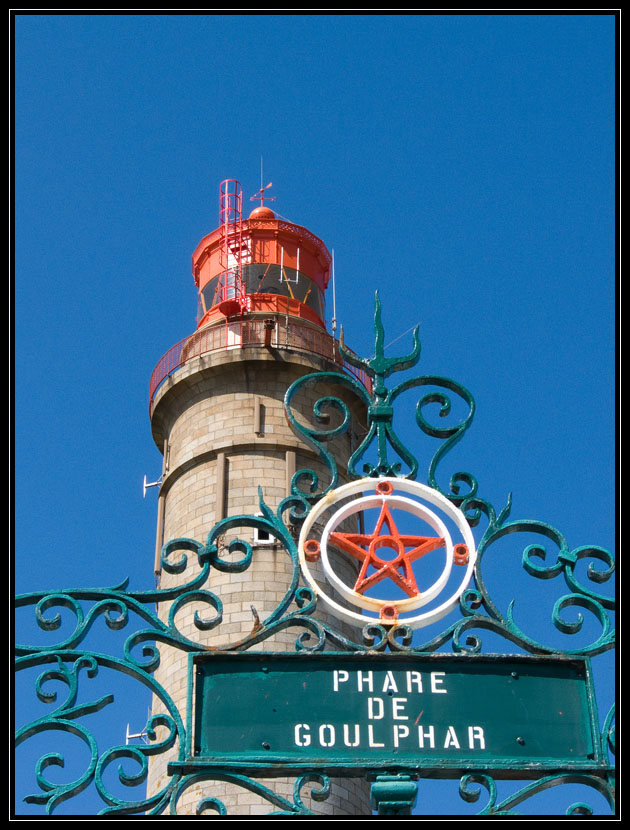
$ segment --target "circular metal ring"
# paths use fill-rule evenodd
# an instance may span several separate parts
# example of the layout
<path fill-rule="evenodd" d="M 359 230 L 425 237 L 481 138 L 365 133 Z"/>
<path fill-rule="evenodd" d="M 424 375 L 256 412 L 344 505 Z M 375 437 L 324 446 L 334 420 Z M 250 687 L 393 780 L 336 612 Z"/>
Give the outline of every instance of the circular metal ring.
<path fill-rule="evenodd" d="M 392 604 L 392 599 L 381 599 L 365 596 L 344 584 L 331 567 L 328 551 L 330 535 L 338 525 L 354 513 L 373 508 L 380 508 L 385 502 L 389 506 L 401 509 L 424 521 L 432 527 L 439 537 L 444 539 L 446 550 L 446 563 L 441 575 L 430 588 L 414 597 L 404 600 L 397 600 L 395 604 L 399 613 L 414 610 L 432 600 L 444 587 L 448 581 L 453 563 L 453 544 L 445 524 L 431 511 L 416 501 L 393 495 L 388 496 L 370 496 L 352 501 L 336 512 L 329 520 L 322 534 L 320 545 L 322 565 L 327 579 L 342 595 L 352 603 L 366 609 L 380 611 L 383 606 Z"/>
<path fill-rule="evenodd" d="M 397 478 L 365 478 L 345 485 L 329 493 L 311 510 L 303 525 L 299 542 L 299 556 L 303 577 L 307 583 L 335 616 L 363 626 L 371 621 L 371 617 L 343 606 L 323 590 L 310 571 L 308 561 L 314 560 L 312 553 L 317 542 L 311 538 L 313 526 L 321 516 L 338 502 L 360 493 L 361 497 L 353 500 L 336 511 L 327 522 L 319 543 L 319 552 L 326 580 L 340 595 L 357 608 L 379 613 L 379 622 L 390 625 L 401 622 L 414 628 L 420 628 L 437 621 L 453 610 L 470 581 L 476 560 L 476 550 L 471 530 L 463 513 L 444 496 L 434 489 L 419 483 Z M 345 584 L 332 569 L 328 554 L 328 545 L 331 536 L 342 521 L 357 512 L 386 504 L 403 510 L 426 522 L 444 540 L 446 563 L 439 577 L 428 590 L 401 600 L 382 599 L 367 597 Z M 415 611 L 436 598 L 445 588 L 450 578 L 453 562 L 466 569 L 454 592 L 436 608 L 399 620 L 397 615 Z M 455 525 L 464 542 L 454 543 L 443 521 L 428 506 L 417 501 L 425 502 L 444 513 Z M 379 546 L 386 546 L 390 533 L 378 536 Z M 394 546 L 399 554 L 391 561 L 392 567 L 400 558 L 400 550 Z M 463 545 L 467 550 L 467 559 L 461 555 Z M 372 495 L 362 495 L 367 491 L 372 491 Z"/>

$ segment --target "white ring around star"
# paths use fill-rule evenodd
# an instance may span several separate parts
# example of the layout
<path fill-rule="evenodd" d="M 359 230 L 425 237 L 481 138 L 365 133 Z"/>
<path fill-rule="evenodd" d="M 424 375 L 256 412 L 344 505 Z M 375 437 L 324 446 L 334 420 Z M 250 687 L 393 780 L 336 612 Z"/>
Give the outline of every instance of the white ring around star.
<path fill-rule="evenodd" d="M 345 607 L 323 591 L 311 573 L 303 547 L 310 537 L 311 529 L 319 517 L 337 502 L 359 493 L 375 490 L 377 485 L 388 481 L 395 491 L 391 496 L 378 493 L 356 499 L 335 512 L 324 528 L 320 545 L 322 564 L 326 578 L 349 602 L 360 608 L 378 611 L 384 606 L 395 606 L 398 612 L 405 613 L 420 608 L 439 595 L 449 579 L 453 561 L 453 541 L 442 520 L 424 505 L 399 495 L 401 491 L 440 510 L 454 522 L 468 549 L 468 559 L 462 578 L 454 592 L 438 608 L 396 621 L 415 628 L 423 627 L 437 621 L 454 609 L 471 579 L 476 559 L 476 550 L 472 532 L 463 513 L 444 496 L 434 489 L 419 483 L 397 478 L 368 478 L 351 482 L 329 493 L 311 510 L 304 523 L 300 536 L 298 550 L 301 569 L 306 582 L 336 616 L 356 624 L 365 625 L 372 621 L 389 624 L 393 622 L 370 617 Z M 445 540 L 447 563 L 440 576 L 428 590 L 419 597 L 393 601 L 365 597 L 343 583 L 331 568 L 327 548 L 327 542 L 331 532 L 346 518 L 359 510 L 380 507 L 384 502 L 406 510 L 427 522 Z"/>

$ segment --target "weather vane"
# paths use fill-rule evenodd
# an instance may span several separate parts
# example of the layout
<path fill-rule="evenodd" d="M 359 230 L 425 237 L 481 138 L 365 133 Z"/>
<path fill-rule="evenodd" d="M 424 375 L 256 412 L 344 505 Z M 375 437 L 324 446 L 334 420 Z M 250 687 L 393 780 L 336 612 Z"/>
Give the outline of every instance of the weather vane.
<path fill-rule="evenodd" d="M 251 198 L 250 196 L 250 201 L 253 201 L 260 198 L 260 205 L 263 206 L 265 198 L 269 200 L 275 200 L 275 196 L 265 196 L 263 192 L 272 186 L 272 182 L 263 187 L 261 186 L 260 190 L 255 193 Z"/>

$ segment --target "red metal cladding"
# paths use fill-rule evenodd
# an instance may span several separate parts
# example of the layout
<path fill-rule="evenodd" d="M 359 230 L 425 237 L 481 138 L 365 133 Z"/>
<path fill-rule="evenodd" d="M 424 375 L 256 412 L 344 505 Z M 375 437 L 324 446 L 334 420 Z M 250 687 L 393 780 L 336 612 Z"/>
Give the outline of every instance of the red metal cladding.
<path fill-rule="evenodd" d="M 252 210 L 248 219 L 242 219 L 243 200 L 241 186 L 235 179 L 226 179 L 221 183 L 219 195 L 219 227 L 202 239 L 192 255 L 193 275 L 200 294 L 197 332 L 174 346 L 162 357 L 152 374 L 150 384 L 150 412 L 157 388 L 172 372 L 192 358 L 217 349 L 256 346 L 302 350 L 320 355 L 340 365 L 370 390 L 371 380 L 368 375 L 343 361 L 336 341 L 327 332 L 324 317 L 324 296 L 331 274 L 332 258 L 324 243 L 304 227 L 277 218 L 273 210 L 263 204 L 264 200 L 276 198 L 265 195 L 268 185 L 251 200 L 260 199 L 260 205 Z"/>
<path fill-rule="evenodd" d="M 291 305 L 285 309 L 288 314 L 308 319 L 325 328 L 323 316 L 323 295 L 330 279 L 332 258 L 323 242 L 308 230 L 291 222 L 278 219 L 270 208 L 262 204 L 263 195 L 264 187 L 260 192 L 261 205 L 253 210 L 247 220 L 242 218 L 242 194 L 239 183 L 234 179 L 222 181 L 220 193 L 219 227 L 202 239 L 193 254 L 193 274 L 200 297 L 200 316 L 198 327 L 205 326 L 218 315 L 230 317 L 255 310 L 257 305 L 273 302 L 268 298 L 277 295 L 291 300 Z M 244 268 L 261 269 L 261 284 L 254 286 L 245 284 Z M 274 266 L 274 280 L 279 269 L 280 277 L 279 285 L 266 286 L 263 281 L 270 266 Z M 300 296 L 295 296 L 293 286 L 298 279 L 302 282 Z"/>
<path fill-rule="evenodd" d="M 248 294 L 246 300 L 248 313 L 253 314 L 260 312 L 287 315 L 300 318 L 311 322 L 325 329 L 325 325 L 321 319 L 311 308 L 297 300 L 280 295 L 261 293 L 259 294 Z M 199 322 L 198 329 L 202 328 L 210 323 L 222 320 L 222 318 L 239 315 L 243 309 L 239 306 L 232 310 L 227 300 L 223 308 L 220 303 L 207 310 Z"/>

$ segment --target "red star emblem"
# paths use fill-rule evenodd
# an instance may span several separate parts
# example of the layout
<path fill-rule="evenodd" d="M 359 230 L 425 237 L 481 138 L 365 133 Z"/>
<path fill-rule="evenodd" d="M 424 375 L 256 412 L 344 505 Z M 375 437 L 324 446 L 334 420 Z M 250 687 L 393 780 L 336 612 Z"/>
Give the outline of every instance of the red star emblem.
<path fill-rule="evenodd" d="M 335 532 L 330 533 L 330 539 L 340 549 L 362 562 L 360 572 L 354 587 L 355 592 L 362 593 L 385 578 L 390 578 L 410 597 L 420 596 L 411 563 L 430 551 L 444 546 L 444 538 L 409 535 L 399 533 L 386 502 L 383 502 L 380 515 L 373 534 L 343 533 Z M 377 550 L 384 547 L 392 549 L 398 554 L 386 561 L 377 555 Z M 369 566 L 375 568 L 374 572 L 367 576 Z M 387 533 L 382 532 L 383 527 L 387 528 Z"/>

